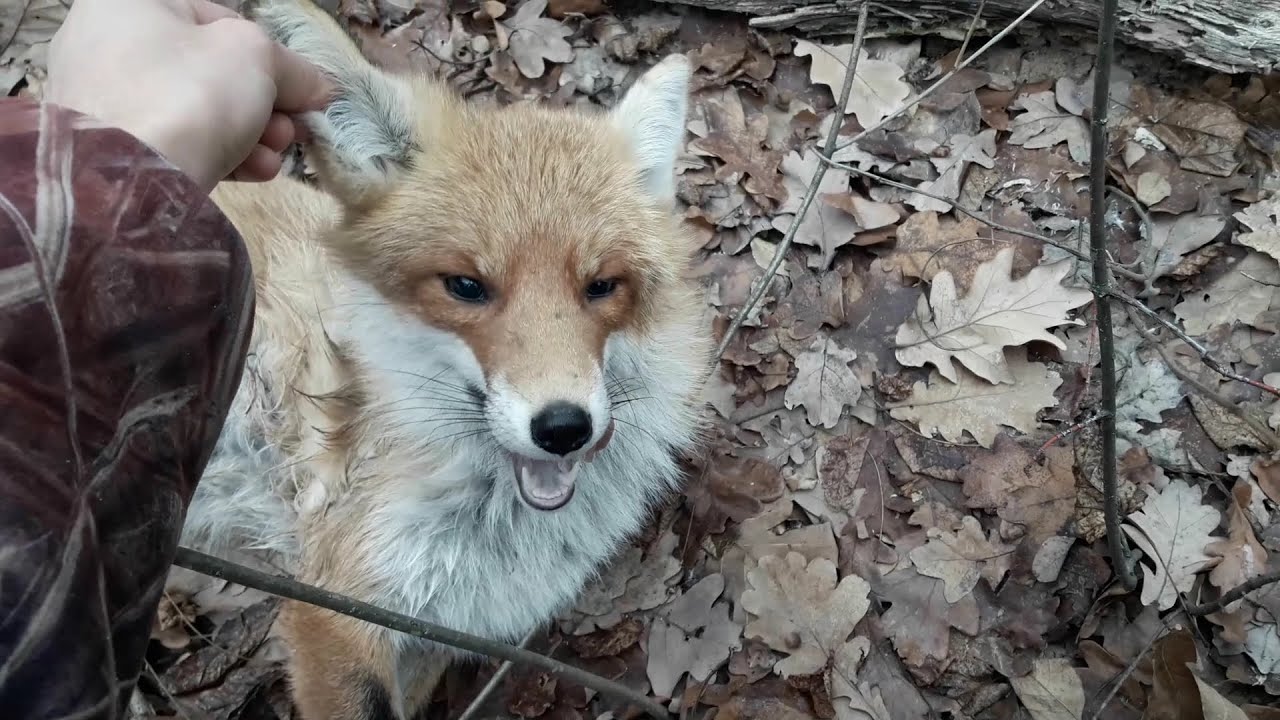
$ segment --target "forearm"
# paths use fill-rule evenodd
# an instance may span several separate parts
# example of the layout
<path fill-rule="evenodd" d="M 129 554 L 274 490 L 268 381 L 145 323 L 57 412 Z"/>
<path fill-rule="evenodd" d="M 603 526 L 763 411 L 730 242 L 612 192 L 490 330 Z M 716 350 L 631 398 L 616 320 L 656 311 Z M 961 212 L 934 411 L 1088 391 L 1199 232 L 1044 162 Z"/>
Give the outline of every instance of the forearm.
<path fill-rule="evenodd" d="M 8 718 L 119 717 L 141 664 L 153 618 L 187 507 L 238 382 L 252 315 L 252 277 L 243 244 L 231 225 L 192 181 L 132 136 L 62 108 L 21 100 L 0 100 L 0 706 Z"/>

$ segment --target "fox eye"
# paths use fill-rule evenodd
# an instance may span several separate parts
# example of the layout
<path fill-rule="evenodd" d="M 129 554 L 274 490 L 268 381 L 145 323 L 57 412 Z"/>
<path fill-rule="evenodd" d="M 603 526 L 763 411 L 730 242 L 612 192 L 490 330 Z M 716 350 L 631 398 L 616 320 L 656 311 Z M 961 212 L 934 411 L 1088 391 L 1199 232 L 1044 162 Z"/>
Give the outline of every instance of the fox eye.
<path fill-rule="evenodd" d="M 600 299 L 611 295 L 616 289 L 618 281 L 613 279 L 594 280 L 587 286 L 586 293 L 588 299 Z"/>
<path fill-rule="evenodd" d="M 447 276 L 443 279 L 447 291 L 456 298 L 465 302 L 474 303 L 485 303 L 488 299 L 488 294 L 484 286 L 480 281 L 473 278 L 462 276 Z"/>

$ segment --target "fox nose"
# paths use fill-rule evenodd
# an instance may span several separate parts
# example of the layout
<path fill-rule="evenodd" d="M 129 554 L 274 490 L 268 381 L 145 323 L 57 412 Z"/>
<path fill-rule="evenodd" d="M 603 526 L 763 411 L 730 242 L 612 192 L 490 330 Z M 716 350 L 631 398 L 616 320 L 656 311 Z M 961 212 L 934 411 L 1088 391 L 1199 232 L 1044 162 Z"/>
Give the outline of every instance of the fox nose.
<path fill-rule="evenodd" d="M 531 433 L 534 443 L 543 450 L 558 455 L 566 455 L 583 447 L 592 435 L 592 427 L 590 415 L 580 406 L 558 401 L 546 407 L 534 416 L 531 422 Z"/>

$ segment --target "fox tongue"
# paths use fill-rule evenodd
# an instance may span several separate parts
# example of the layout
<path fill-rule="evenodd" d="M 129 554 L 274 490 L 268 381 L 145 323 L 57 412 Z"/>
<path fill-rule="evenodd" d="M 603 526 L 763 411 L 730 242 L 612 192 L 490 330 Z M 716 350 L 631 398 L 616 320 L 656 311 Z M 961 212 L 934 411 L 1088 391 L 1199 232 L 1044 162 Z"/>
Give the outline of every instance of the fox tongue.
<path fill-rule="evenodd" d="M 576 476 L 580 466 L 579 461 L 543 461 L 517 457 L 515 461 L 515 470 L 517 482 L 523 499 L 530 505 L 541 510 L 555 510 L 567 504 L 574 494 Z"/>

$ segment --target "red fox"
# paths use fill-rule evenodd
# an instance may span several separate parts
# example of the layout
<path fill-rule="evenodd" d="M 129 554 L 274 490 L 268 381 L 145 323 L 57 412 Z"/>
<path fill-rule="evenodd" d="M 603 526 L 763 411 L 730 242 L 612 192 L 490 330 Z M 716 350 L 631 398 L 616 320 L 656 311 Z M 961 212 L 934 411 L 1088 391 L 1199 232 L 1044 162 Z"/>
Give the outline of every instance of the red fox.
<path fill-rule="evenodd" d="M 283 177 L 265 184 L 223 184 L 212 196 L 247 240 L 255 272 L 257 301 L 254 335 L 241 385 L 187 517 L 183 542 L 211 553 L 262 551 L 301 580 L 458 630 L 507 641 L 520 638 L 566 607 L 679 480 L 676 456 L 699 442 L 699 396 L 710 366 L 710 334 L 699 292 L 687 272 L 697 248 L 675 210 L 674 166 L 683 142 L 690 66 L 683 56 L 671 55 L 644 74 L 609 113 L 522 105 L 499 108 L 467 103 L 435 79 L 387 74 L 368 63 L 333 18 L 307 0 L 257 0 L 243 10 L 277 40 L 319 66 L 339 88 L 327 110 L 306 117 L 320 189 Z M 304 720 L 409 720 L 424 707 L 453 653 L 423 641 L 302 604 L 288 603 L 280 615 L 297 705 Z"/>

